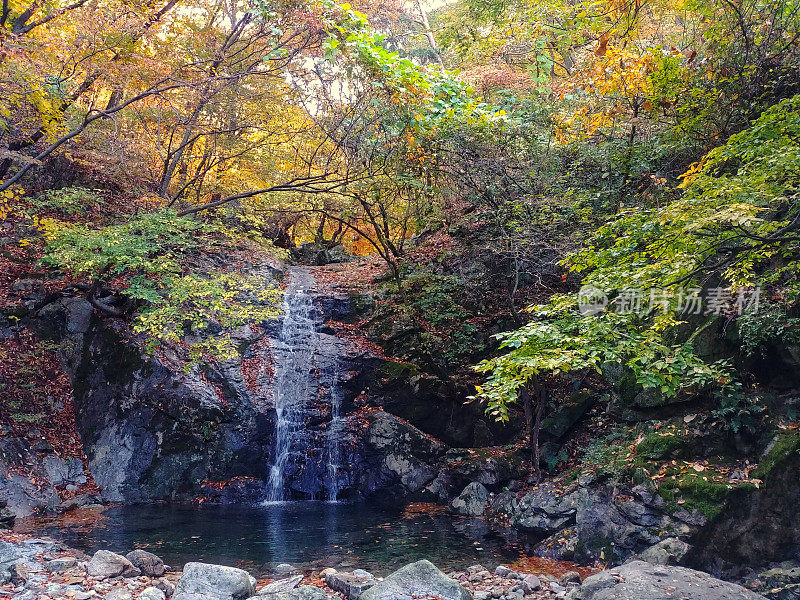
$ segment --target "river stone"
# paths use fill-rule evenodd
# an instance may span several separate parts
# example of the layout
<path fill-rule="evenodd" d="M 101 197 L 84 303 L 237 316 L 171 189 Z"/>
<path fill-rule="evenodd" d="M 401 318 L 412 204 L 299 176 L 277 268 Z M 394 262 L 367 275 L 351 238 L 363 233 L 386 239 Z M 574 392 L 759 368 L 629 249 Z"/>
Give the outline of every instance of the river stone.
<path fill-rule="evenodd" d="M 285 563 L 281 563 L 276 566 L 272 571 L 277 575 L 287 575 L 297 571 L 297 569 L 293 565 Z"/>
<path fill-rule="evenodd" d="M 277 593 L 291 590 L 298 586 L 304 576 L 301 574 L 293 577 L 272 582 L 263 587 L 258 593 L 260 595 L 270 593 Z"/>
<path fill-rule="evenodd" d="M 196 562 L 190 562 L 185 565 L 183 573 L 176 587 L 172 600 L 242 600 L 254 596 L 254 581 L 246 571 L 236 568 Z"/>
<path fill-rule="evenodd" d="M 487 490 L 480 482 L 472 482 L 466 486 L 459 496 L 452 501 L 451 506 L 454 511 L 459 514 L 469 516 L 481 516 L 485 511 L 489 495 Z"/>
<path fill-rule="evenodd" d="M 128 553 L 126 557 L 133 565 L 141 570 L 142 574 L 151 577 L 161 577 L 165 572 L 165 566 L 162 559 L 156 555 L 141 549 L 137 549 Z"/>
<path fill-rule="evenodd" d="M 523 590 L 526 594 L 532 593 L 541 589 L 542 587 L 540 579 L 536 575 L 530 574 L 522 578 L 521 586 Z"/>
<path fill-rule="evenodd" d="M 126 588 L 122 587 L 115 587 L 104 594 L 104 600 L 133 600 L 133 595 L 131 591 Z"/>
<path fill-rule="evenodd" d="M 403 600 L 437 598 L 437 600 L 472 600 L 472 595 L 457 582 L 448 577 L 429 561 L 421 560 L 405 566 L 364 592 L 358 600 Z"/>
<path fill-rule="evenodd" d="M 248 600 L 328 600 L 328 596 L 322 589 L 312 586 L 300 586 L 296 588 L 279 592 L 263 594 L 263 590 L 257 595 Z"/>
<path fill-rule="evenodd" d="M 327 585 L 333 590 L 341 593 L 348 599 L 354 600 L 360 597 L 363 592 L 374 585 L 375 581 L 371 574 L 367 576 L 361 576 L 354 573 L 334 573 L 326 576 L 325 580 Z"/>
<path fill-rule="evenodd" d="M 49 571 L 57 573 L 64 571 L 76 566 L 77 562 L 77 558 L 68 556 L 69 557 L 62 557 L 50 560 L 45 563 L 45 568 Z"/>
<path fill-rule="evenodd" d="M 132 577 L 140 575 L 140 571 L 125 557 L 110 551 L 104 550 L 98 550 L 89 562 L 87 566 L 87 571 L 90 576 L 98 579 L 102 579 L 120 576 L 127 577 Z"/>
<path fill-rule="evenodd" d="M 738 585 L 720 580 L 706 573 L 680 567 L 653 565 L 639 560 L 629 562 L 617 568 L 600 572 L 585 579 L 581 587 L 570 595 L 570 599 L 593 600 L 765 600 L 765 598 Z"/>
<path fill-rule="evenodd" d="M 138 596 L 138 600 L 165 600 L 166 596 L 164 592 L 160 589 L 154 586 L 151 586 L 144 589 Z"/>

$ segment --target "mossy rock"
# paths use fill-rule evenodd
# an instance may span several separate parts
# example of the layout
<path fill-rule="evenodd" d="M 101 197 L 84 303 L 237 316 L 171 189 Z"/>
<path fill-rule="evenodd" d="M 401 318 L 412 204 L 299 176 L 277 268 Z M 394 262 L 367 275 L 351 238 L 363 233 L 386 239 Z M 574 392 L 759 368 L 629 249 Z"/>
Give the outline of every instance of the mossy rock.
<path fill-rule="evenodd" d="M 690 512 L 696 510 L 710 520 L 721 513 L 729 496 L 734 488 L 731 484 L 712 481 L 708 475 L 692 470 L 686 473 L 676 475 L 674 479 L 666 479 L 658 483 L 657 493 L 665 500 L 668 510 L 673 513 L 682 508 Z"/>
<path fill-rule="evenodd" d="M 657 431 L 653 431 L 646 436 L 636 447 L 636 454 L 639 459 L 650 460 L 659 460 L 668 457 L 674 458 L 688 449 L 690 440 L 685 436 L 679 433 L 671 434 L 660 433 Z"/>
<path fill-rule="evenodd" d="M 760 463 L 758 467 L 752 473 L 753 477 L 764 480 L 768 478 L 775 469 L 783 464 L 794 455 L 800 454 L 800 431 L 793 430 L 782 433 L 776 439 L 774 443 Z"/>
<path fill-rule="evenodd" d="M 421 372 L 418 366 L 412 363 L 391 361 L 386 361 L 375 371 L 379 379 L 387 379 L 391 382 L 399 380 L 407 380 L 417 375 Z"/>
<path fill-rule="evenodd" d="M 559 440 L 564 437 L 581 418 L 582 418 L 595 402 L 596 397 L 591 394 L 584 392 L 575 392 L 568 397 L 564 402 L 559 405 L 554 412 L 542 421 L 542 432 L 547 436 L 553 439 Z"/>

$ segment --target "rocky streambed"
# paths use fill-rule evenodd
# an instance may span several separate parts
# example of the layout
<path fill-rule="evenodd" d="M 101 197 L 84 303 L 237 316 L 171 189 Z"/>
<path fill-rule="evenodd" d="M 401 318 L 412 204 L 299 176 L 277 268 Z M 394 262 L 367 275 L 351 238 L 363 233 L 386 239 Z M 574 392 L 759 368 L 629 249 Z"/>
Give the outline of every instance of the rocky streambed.
<path fill-rule="evenodd" d="M 20 600 L 166 600 L 325 600 L 329 598 L 352 600 L 531 600 L 535 599 L 608 600 L 635 598 L 639 600 L 678 598 L 685 600 L 759 600 L 765 597 L 738 585 L 719 580 L 705 573 L 685 568 L 659 565 L 635 561 L 582 578 L 578 571 L 560 573 L 524 572 L 500 565 L 492 569 L 476 564 L 464 570 L 444 572 L 427 560 L 413 561 L 382 579 L 360 569 L 344 572 L 332 568 L 302 573 L 289 564 L 277 565 L 272 578 L 259 581 L 241 568 L 189 561 L 180 572 L 167 565 L 156 555 L 140 549 L 133 549 L 124 554 L 101 549 L 87 556 L 56 541 L 17 534 L 4 534 L 0 539 L 0 596 Z"/>

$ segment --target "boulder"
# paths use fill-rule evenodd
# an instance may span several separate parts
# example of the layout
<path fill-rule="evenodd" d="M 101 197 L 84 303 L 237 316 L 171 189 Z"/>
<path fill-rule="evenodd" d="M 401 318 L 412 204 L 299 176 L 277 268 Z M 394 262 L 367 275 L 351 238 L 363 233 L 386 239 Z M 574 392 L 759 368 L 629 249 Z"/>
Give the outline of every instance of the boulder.
<path fill-rule="evenodd" d="M 766 600 L 762 596 L 733 583 L 725 582 L 705 573 L 681 567 L 653 565 L 642 561 L 631 561 L 617 568 L 600 572 L 587 578 L 579 588 L 568 596 L 573 600 L 663 600 Z"/>
<path fill-rule="evenodd" d="M 115 587 L 105 593 L 104 600 L 133 600 L 133 596 L 132 592 L 128 589 L 124 587 Z"/>
<path fill-rule="evenodd" d="M 176 587 L 172 600 L 243 600 L 254 595 L 254 587 L 255 581 L 246 571 L 236 568 L 196 562 L 190 562 L 185 565 L 183 573 Z"/>
<path fill-rule="evenodd" d="M 295 572 L 298 570 L 293 565 L 286 563 L 280 563 L 273 569 L 273 573 L 280 576 L 287 575 Z"/>
<path fill-rule="evenodd" d="M 98 550 L 91 559 L 87 566 L 87 573 L 92 577 L 99 579 L 111 578 L 119 576 L 128 577 L 133 577 L 141 574 L 139 570 L 128 559 L 121 555 L 105 550 Z"/>
<path fill-rule="evenodd" d="M 141 591 L 137 600 L 165 600 L 166 596 L 164 591 L 154 586 L 150 586 Z"/>
<path fill-rule="evenodd" d="M 126 557 L 132 564 L 140 570 L 142 574 L 151 577 L 161 577 L 165 572 L 165 566 L 163 560 L 154 554 L 141 549 L 137 549 L 128 553 Z"/>
<path fill-rule="evenodd" d="M 275 581 L 264 586 L 258 593 L 260 595 L 270 593 L 277 593 L 291 590 L 298 586 L 304 576 L 301 574 L 292 577 Z"/>
<path fill-rule="evenodd" d="M 45 568 L 49 571 L 57 573 L 67 570 L 76 566 L 78 560 L 74 557 L 67 556 L 69 557 L 62 557 L 50 560 L 45 563 Z"/>
<path fill-rule="evenodd" d="M 337 572 L 326 576 L 325 580 L 328 587 L 342 594 L 350 600 L 354 600 L 360 597 L 364 592 L 375 584 L 374 578 L 371 574 L 341 573 Z"/>
<path fill-rule="evenodd" d="M 539 486 L 530 493 L 525 495 L 518 501 L 512 501 L 510 514 L 512 525 L 520 530 L 537 535 L 546 535 L 551 534 L 574 522 L 577 514 L 577 497 L 573 494 L 567 494 L 548 483 Z"/>
<path fill-rule="evenodd" d="M 542 432 L 545 437 L 556 440 L 561 440 L 587 412 L 591 408 L 595 401 L 595 396 L 583 391 L 579 391 L 574 393 L 562 403 L 549 415 L 542 421 Z"/>
<path fill-rule="evenodd" d="M 443 574 L 437 567 L 427 560 L 421 560 L 405 566 L 387 577 L 367 590 L 360 596 L 358 600 L 393 600 L 430 599 L 435 598 L 439 600 L 472 600 L 470 593 L 457 582 Z"/>
<path fill-rule="evenodd" d="M 528 574 L 522 579 L 521 586 L 525 594 L 530 594 L 541 589 L 542 587 L 540 579 L 534 574 Z"/>
<path fill-rule="evenodd" d="M 489 495 L 488 491 L 481 483 L 473 482 L 466 486 L 459 496 L 454 499 L 451 504 L 453 511 L 459 514 L 469 516 L 481 516 L 485 511 Z"/>
<path fill-rule="evenodd" d="M 445 446 L 401 419 L 382 411 L 379 411 L 370 416 L 370 424 L 366 432 L 364 443 L 364 457 L 365 465 L 361 485 L 365 492 L 374 500 L 389 504 L 401 503 L 407 496 L 419 493 L 436 478 L 440 460 L 446 451 Z"/>
<path fill-rule="evenodd" d="M 263 593 L 263 589 L 258 595 L 251 598 L 250 600 L 329 600 L 328 596 L 322 589 L 312 586 L 300 586 L 293 589 L 270 593 Z"/>
<path fill-rule="evenodd" d="M 677 565 L 689 551 L 691 547 L 689 544 L 675 537 L 670 537 L 646 549 L 638 555 L 639 559 L 652 564 L 661 565 Z"/>

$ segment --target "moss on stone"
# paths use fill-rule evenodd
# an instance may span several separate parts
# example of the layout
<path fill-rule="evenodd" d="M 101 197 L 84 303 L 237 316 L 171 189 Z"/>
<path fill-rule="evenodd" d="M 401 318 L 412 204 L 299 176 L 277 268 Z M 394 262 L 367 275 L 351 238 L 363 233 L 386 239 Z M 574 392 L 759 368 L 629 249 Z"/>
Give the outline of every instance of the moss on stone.
<path fill-rule="evenodd" d="M 793 430 L 781 433 L 772 446 L 757 468 L 753 471 L 752 476 L 763 480 L 769 477 L 773 470 L 780 465 L 794 453 L 800 452 L 800 431 Z"/>
<path fill-rule="evenodd" d="M 729 495 L 734 487 L 730 484 L 712 480 L 710 475 L 691 470 L 686 473 L 681 473 L 674 475 L 674 479 L 670 478 L 660 481 L 657 490 L 659 495 L 666 501 L 668 511 L 674 512 L 681 508 L 691 511 L 695 509 L 709 519 L 713 518 L 721 512 Z"/>
<path fill-rule="evenodd" d="M 688 448 L 688 439 L 684 436 L 682 431 L 678 430 L 670 433 L 660 433 L 657 431 L 650 432 L 645 437 L 636 447 L 636 454 L 640 459 L 653 460 L 658 460 L 670 456 L 674 456 Z"/>
<path fill-rule="evenodd" d="M 400 379 L 412 377 L 420 373 L 420 370 L 418 366 L 412 363 L 389 361 L 385 361 L 377 370 L 378 377 L 382 379 L 388 379 L 392 381 Z"/>

